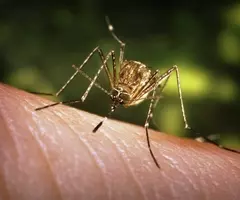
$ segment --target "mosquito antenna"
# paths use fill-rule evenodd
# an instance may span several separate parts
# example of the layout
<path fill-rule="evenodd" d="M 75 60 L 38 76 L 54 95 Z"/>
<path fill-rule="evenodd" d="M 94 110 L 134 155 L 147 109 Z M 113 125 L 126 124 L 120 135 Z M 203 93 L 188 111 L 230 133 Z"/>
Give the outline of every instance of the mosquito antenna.
<path fill-rule="evenodd" d="M 94 133 L 97 132 L 97 131 L 108 118 L 110 118 L 111 114 L 115 111 L 118 105 L 118 103 L 117 105 L 115 101 L 111 107 L 111 108 L 110 112 L 106 115 L 108 116 L 105 116 L 103 120 L 94 128 L 92 132 Z"/>

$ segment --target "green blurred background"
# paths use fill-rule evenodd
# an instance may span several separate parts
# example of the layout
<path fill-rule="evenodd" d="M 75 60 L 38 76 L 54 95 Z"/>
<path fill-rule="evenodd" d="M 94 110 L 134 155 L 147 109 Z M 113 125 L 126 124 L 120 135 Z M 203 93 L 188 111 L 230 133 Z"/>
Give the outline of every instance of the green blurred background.
<path fill-rule="evenodd" d="M 235 0 L 222 1 L 218 3 L 209 1 L 181 1 L 181 5 L 178 1 L 142 1 L 133 2 L 125 0 L 117 1 L 104 0 L 46 1 L 37 2 L 31 1 L 14 1 L 0 0 L 0 81 L 26 90 L 42 92 L 50 92 L 55 93 L 75 71 L 71 66 L 75 64 L 80 65 L 93 48 L 99 45 L 105 53 L 113 49 L 119 56 L 119 46 L 109 33 L 104 19 L 105 15 L 109 16 L 117 34 L 126 44 L 125 58 L 140 61 L 144 63 L 154 70 L 159 69 L 163 72 L 175 64 L 179 66 L 183 94 L 186 112 L 190 126 L 204 135 L 213 134 L 219 134 L 221 143 L 229 147 L 240 147 L 240 76 L 240 2 Z M 155 110 L 151 127 L 168 133 L 183 136 L 194 136 L 185 132 L 181 112 L 177 89 L 175 76 L 172 76 L 160 102 Z M 103 116 L 108 112 L 111 100 L 99 89 L 93 88 L 85 102 L 74 106 Z M 112 117 L 114 118 L 141 125 L 145 123 L 149 100 L 137 106 L 126 109 L 122 108 L 117 110 Z M 67 100 L 80 98 L 90 82 L 83 77 L 78 75 L 61 96 L 58 100 Z M 97 55 L 82 69 L 92 77 L 100 65 L 100 61 Z M 104 87 L 109 88 L 106 76 L 103 74 L 98 80 Z"/>

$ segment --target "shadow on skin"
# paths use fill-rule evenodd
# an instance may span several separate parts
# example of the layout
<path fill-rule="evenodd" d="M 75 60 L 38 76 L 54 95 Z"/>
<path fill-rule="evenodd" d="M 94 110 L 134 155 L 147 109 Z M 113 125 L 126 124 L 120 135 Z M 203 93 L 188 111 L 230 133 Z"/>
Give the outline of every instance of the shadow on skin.
<path fill-rule="evenodd" d="M 144 128 L 114 120 L 107 120 L 96 133 L 92 133 L 93 128 L 101 121 L 101 117 L 66 106 L 60 105 L 39 111 L 34 111 L 35 108 L 51 103 L 50 101 L 14 88 L 1 84 L 0 91 L 0 199 L 42 199 L 46 200 L 61 199 L 153 199 L 182 199 L 186 200 L 219 199 L 240 199 L 240 155 L 219 148 L 211 144 L 203 143 L 188 139 L 183 139 L 150 130 L 152 149 L 161 167 L 161 171 L 157 168 L 150 155 L 147 146 Z"/>

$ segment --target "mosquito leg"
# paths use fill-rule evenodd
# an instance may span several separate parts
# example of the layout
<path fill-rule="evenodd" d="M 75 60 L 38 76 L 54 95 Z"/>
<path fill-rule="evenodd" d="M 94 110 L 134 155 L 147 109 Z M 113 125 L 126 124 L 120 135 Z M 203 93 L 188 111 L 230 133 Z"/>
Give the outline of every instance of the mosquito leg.
<path fill-rule="evenodd" d="M 81 100 L 69 100 L 69 101 L 55 102 L 57 103 L 48 104 L 48 105 L 36 108 L 35 111 L 41 110 L 47 108 L 55 106 L 61 104 L 72 104 L 81 102 Z"/>
<path fill-rule="evenodd" d="M 91 82 L 92 82 L 93 79 L 86 74 L 86 73 L 81 70 L 80 70 L 74 65 L 71 66 L 76 70 L 78 70 L 78 72 Z M 99 84 L 100 83 L 95 82 L 94 85 L 105 93 L 110 96 L 110 93 Z"/>
<path fill-rule="evenodd" d="M 36 92 L 34 91 L 24 90 L 32 94 L 42 95 L 49 96 L 54 96 L 54 94 L 50 93 L 40 92 Z"/>
<path fill-rule="evenodd" d="M 120 43 L 120 50 L 119 63 L 120 67 L 122 65 L 124 58 L 125 47 L 125 43 Z"/>
<path fill-rule="evenodd" d="M 105 65 L 108 60 L 113 53 L 114 55 L 114 51 L 110 51 L 107 55 L 102 66 L 101 66 L 92 80 L 92 81 L 81 98 L 82 102 L 84 102 L 88 94 L 95 82 L 101 72 Z"/>
<path fill-rule="evenodd" d="M 113 83 L 110 72 L 109 71 L 109 67 L 108 69 L 107 63 L 102 51 L 99 47 L 95 47 L 92 51 L 78 68 L 74 64 L 73 66 L 76 70 L 76 71 L 68 80 L 60 89 L 55 95 L 55 96 L 59 96 L 59 95 L 75 77 L 78 74 L 76 73 L 81 73 L 84 77 L 93 82 L 93 84 L 99 88 L 104 92 L 109 95 L 110 95 L 110 93 L 104 89 L 97 83 L 93 80 L 86 74 L 82 71 L 81 70 L 86 64 L 89 60 L 94 54 L 95 52 L 99 52 L 98 53 L 103 63 L 103 64 L 101 68 L 105 67 L 104 68 L 108 76 L 111 86 L 113 86 Z M 41 107 L 36 109 L 36 110 L 40 110 L 46 108 L 59 104 L 60 104 L 60 102 L 58 103 L 54 103 L 54 105 L 51 104 L 48 106 Z"/>
<path fill-rule="evenodd" d="M 103 64 L 107 75 L 112 89 L 113 85 L 114 87 L 114 81 L 110 72 L 109 68 L 107 64 L 107 62 L 104 62 L 106 58 L 105 57 L 102 50 L 99 48 L 98 51 L 99 57 L 101 58 L 102 64 Z M 115 57 L 113 52 L 112 56 L 114 59 L 114 60 L 112 59 L 113 64 L 115 61 Z"/>
<path fill-rule="evenodd" d="M 68 80 L 60 89 L 56 94 L 57 97 L 66 87 L 75 77 L 77 75 L 78 71 L 76 71 Z M 80 71 L 82 68 L 89 60 L 93 55 L 99 48 L 100 47 L 95 47 L 92 51 L 83 62 L 78 68 Z"/>
<path fill-rule="evenodd" d="M 117 82 L 116 75 L 116 69 L 115 54 L 113 51 L 112 55 L 112 59 L 113 73 L 113 77 L 111 74 L 109 68 L 107 64 L 108 63 L 103 61 L 105 61 L 105 57 L 102 50 L 99 47 L 97 50 L 100 58 L 101 58 L 102 63 L 104 66 L 105 71 L 108 77 L 111 87 L 112 89 L 116 84 L 116 80 Z M 90 80 L 91 78 L 84 73 L 81 69 L 78 69 L 75 65 L 71 66 L 85 77 Z M 98 83 L 94 84 L 95 85 Z M 105 66 L 104 64 L 105 62 Z"/>
<path fill-rule="evenodd" d="M 164 82 L 163 85 L 161 85 L 158 91 L 158 95 L 159 94 L 156 99 L 153 106 L 153 110 L 154 110 L 158 103 L 160 98 L 160 95 L 163 91 L 166 86 L 168 81 L 170 77 L 169 75 Z"/>
<path fill-rule="evenodd" d="M 185 126 L 185 129 L 191 129 L 189 125 L 188 124 L 186 116 L 185 111 L 183 100 L 182 94 L 180 81 L 180 77 L 179 73 L 178 68 L 175 64 L 173 67 L 168 70 L 163 74 L 159 77 L 158 82 L 160 83 L 165 79 L 166 79 L 170 76 L 173 71 L 177 72 L 176 73 L 177 84 L 179 96 L 181 108 L 183 118 Z"/>
<path fill-rule="evenodd" d="M 239 155 L 240 151 L 239 150 L 235 150 L 230 148 L 225 147 L 219 144 L 218 142 L 214 141 L 214 139 L 210 139 L 208 135 L 208 137 L 204 136 L 200 136 L 200 134 L 198 133 L 195 132 L 197 131 L 191 130 L 194 131 L 195 136 L 196 134 L 199 135 L 199 136 L 194 139 L 197 140 L 199 142 L 206 142 L 214 145 L 219 147 L 220 148 L 224 149 L 228 151 L 235 152 L 233 153 L 238 153 Z"/>
<path fill-rule="evenodd" d="M 153 105 L 152 112 L 152 114 L 155 109 L 161 97 L 162 96 L 160 96 L 166 86 L 170 76 L 168 76 L 162 85 L 161 84 L 159 88 L 157 88 L 158 92 L 157 90 L 158 95 L 154 95 L 156 96 L 153 98 L 150 97 L 150 99 L 154 99 L 155 100 Z M 158 127 L 158 126 L 154 119 L 152 121 L 154 125 Z"/>
<path fill-rule="evenodd" d="M 92 51 L 83 62 L 77 69 L 77 70 L 68 80 L 61 88 L 56 94 L 57 97 L 66 87 L 75 77 L 80 70 L 84 67 L 89 60 L 94 54 L 95 52 L 99 52 L 98 53 L 102 61 L 103 65 L 104 68 L 109 79 L 111 86 L 113 86 L 113 83 L 109 69 L 106 62 L 104 62 L 105 59 L 105 58 L 102 51 L 99 47 L 95 47 Z"/>
<path fill-rule="evenodd" d="M 181 107 L 183 118 L 185 125 L 185 129 L 191 129 L 189 125 L 188 124 L 186 116 L 185 111 L 183 100 L 181 88 L 180 81 L 180 77 L 178 68 L 175 64 L 175 66 L 173 66 L 173 68 L 176 72 L 177 84 L 178 90 L 180 101 Z"/>
<path fill-rule="evenodd" d="M 112 24 L 111 24 L 109 19 L 106 15 L 106 21 L 108 28 L 109 31 L 113 37 L 120 45 L 120 50 L 119 63 L 120 67 L 123 62 L 124 56 L 125 44 L 126 46 L 126 44 L 120 40 L 114 32 L 114 28 Z"/>
<path fill-rule="evenodd" d="M 107 64 L 106 62 L 104 62 L 106 58 L 105 57 L 103 54 L 103 52 L 99 47 L 98 52 L 100 57 L 102 61 L 103 66 L 104 64 L 105 63 L 105 70 L 107 74 L 111 87 L 112 89 L 116 84 L 116 68 L 115 55 L 114 50 L 111 55 L 112 57 L 112 61 L 113 73 L 113 77 L 112 77 Z"/>
<path fill-rule="evenodd" d="M 160 168 L 160 166 L 157 161 L 152 151 L 149 138 L 149 134 L 148 130 L 149 124 L 150 121 L 153 116 L 153 111 L 157 104 L 160 98 L 160 96 L 156 96 L 156 92 L 157 88 L 156 87 L 153 91 L 152 96 L 149 98 L 151 98 L 151 102 L 150 103 L 148 112 L 146 121 L 144 126 L 146 131 L 147 142 L 150 153 L 157 167 Z M 162 93 L 162 92 L 164 89 L 169 79 L 169 76 L 168 76 L 161 87 L 160 88 L 158 92 L 158 94 Z"/>
<path fill-rule="evenodd" d="M 178 90 L 181 106 L 181 107 L 183 118 L 185 125 L 185 129 L 187 129 L 194 132 L 195 135 L 199 135 L 198 136 L 197 140 L 203 142 L 208 142 L 219 147 L 224 149 L 230 151 L 238 153 L 240 153 L 239 151 L 227 148 L 220 145 L 216 142 L 206 137 L 200 135 L 202 134 L 198 133 L 191 128 L 190 127 L 188 124 L 186 116 L 184 107 L 182 94 L 180 82 L 180 77 L 178 69 L 179 68 L 175 65 L 166 72 L 159 77 L 159 82 L 160 82 L 164 79 L 170 76 L 173 71 L 176 71 L 177 84 Z"/>
<path fill-rule="evenodd" d="M 191 129 L 187 122 L 185 111 L 184 107 L 182 94 L 181 90 L 180 81 L 180 77 L 178 69 L 178 68 L 175 64 L 172 69 L 176 71 L 177 80 L 177 84 L 178 88 L 179 96 L 181 104 L 182 113 L 185 125 L 185 128 L 193 131 L 192 127 Z M 201 136 L 205 142 L 208 142 L 217 146 L 226 150 L 238 153 L 240 153 L 239 151 L 227 148 L 220 145 L 216 142 L 206 137 Z M 196 131 L 195 134 L 197 134 Z M 198 135 L 200 135 L 199 133 Z"/>
<path fill-rule="evenodd" d="M 114 51 L 112 54 L 112 60 L 113 74 L 113 87 L 116 87 L 117 83 L 117 76 L 116 63 L 116 59 Z"/>
<path fill-rule="evenodd" d="M 60 89 L 55 95 L 55 96 L 59 96 L 60 93 L 63 92 L 63 91 L 67 86 L 74 78 L 77 74 L 80 69 L 81 71 L 81 69 L 89 60 L 94 54 L 95 52 L 99 50 L 99 49 L 98 45 L 97 48 L 96 46 L 83 62 L 80 66 L 81 67 L 76 68 L 78 69 L 68 80 Z M 107 67 L 105 64 L 105 68 L 107 72 Z M 36 110 L 41 110 L 37 108 Z M 48 106 L 45 106 L 46 109 Z M 42 107 L 41 109 L 43 109 Z"/>
<path fill-rule="evenodd" d="M 69 100 L 71 101 L 66 101 L 58 102 L 44 106 L 40 107 L 35 109 L 36 111 L 44 109 L 55 106 L 61 104 L 73 104 L 75 103 L 82 102 L 82 100 Z M 91 83 L 92 83 L 97 87 L 107 94 L 110 95 L 110 93 L 103 88 L 97 83 L 95 83 L 94 79 L 91 78 L 86 74 L 78 68 L 73 65 L 73 68 L 77 70 L 77 72 L 81 73 L 84 77 L 91 81 Z M 100 73 L 99 71 L 98 75 Z"/>
<path fill-rule="evenodd" d="M 145 127 L 146 133 L 147 142 L 149 151 L 153 159 L 153 160 L 158 168 L 160 168 L 160 166 L 157 161 L 153 153 L 151 148 L 151 144 L 150 142 L 148 129 L 149 127 L 149 123 L 151 119 L 153 114 L 152 109 L 153 111 L 154 100 L 156 99 L 154 99 L 156 92 L 156 88 L 155 88 L 152 94 L 152 98 L 150 103 L 147 116 L 144 127 Z"/>

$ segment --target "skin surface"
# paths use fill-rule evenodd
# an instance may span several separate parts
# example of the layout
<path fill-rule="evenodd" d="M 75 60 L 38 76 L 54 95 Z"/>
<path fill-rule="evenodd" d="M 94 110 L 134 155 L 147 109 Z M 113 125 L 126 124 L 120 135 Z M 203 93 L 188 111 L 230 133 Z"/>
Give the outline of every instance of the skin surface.
<path fill-rule="evenodd" d="M 97 125 L 102 118 L 64 105 L 60 105 L 39 111 L 33 111 L 36 108 L 52 102 L 35 95 L 1 84 L 0 89 L 0 198 L 5 200 L 40 199 L 48 200 L 61 199 L 67 200 L 76 199 L 106 199 L 147 199 L 151 200 L 158 199 L 181 199 L 185 200 L 224 199 L 229 200 L 240 199 L 240 155 L 219 148 L 211 144 L 197 142 L 193 140 L 180 138 L 150 130 L 150 136 L 153 151 L 161 167 L 161 171 L 156 167 L 148 151 L 144 128 L 126 123 L 113 120 L 107 120 L 97 133 L 92 133 L 93 128 Z"/>

